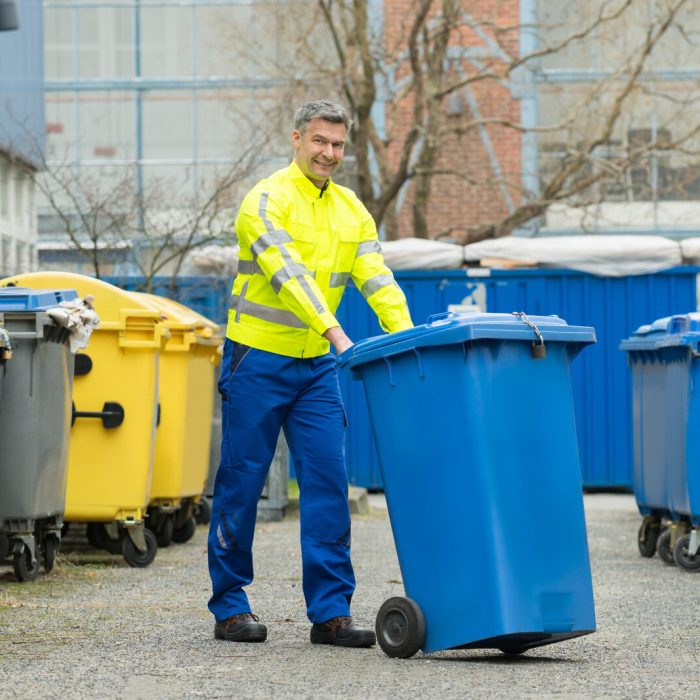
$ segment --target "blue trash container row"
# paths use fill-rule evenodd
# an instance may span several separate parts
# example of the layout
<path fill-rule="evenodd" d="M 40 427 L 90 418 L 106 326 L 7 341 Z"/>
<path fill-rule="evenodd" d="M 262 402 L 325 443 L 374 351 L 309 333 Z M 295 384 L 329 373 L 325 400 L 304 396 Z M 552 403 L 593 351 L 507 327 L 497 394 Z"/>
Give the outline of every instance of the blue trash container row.
<path fill-rule="evenodd" d="M 638 328 L 634 335 L 621 343 L 620 348 L 626 352 L 632 376 L 634 456 L 634 491 L 639 511 L 643 518 L 638 535 L 639 550 L 644 557 L 652 557 L 657 551 L 662 560 L 669 564 L 678 564 L 686 570 L 700 570 L 700 398 L 697 394 L 700 390 L 700 314 L 690 313 L 660 319 Z"/>
<path fill-rule="evenodd" d="M 413 329 L 361 341 L 341 356 L 341 360 L 363 384 L 407 598 L 388 599 L 376 616 L 378 642 L 389 656 L 408 657 L 420 649 L 427 652 L 450 648 L 497 648 L 513 654 L 596 630 L 572 395 L 570 363 L 585 345 L 596 342 L 593 328 L 569 326 L 560 318 L 502 314 L 442 314 Z"/>

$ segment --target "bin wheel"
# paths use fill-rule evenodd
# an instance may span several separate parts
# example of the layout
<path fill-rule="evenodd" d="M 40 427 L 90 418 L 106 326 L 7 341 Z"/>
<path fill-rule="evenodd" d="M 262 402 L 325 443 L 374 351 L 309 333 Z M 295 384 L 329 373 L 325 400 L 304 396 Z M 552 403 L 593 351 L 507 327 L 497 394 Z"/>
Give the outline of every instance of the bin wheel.
<path fill-rule="evenodd" d="M 195 515 L 196 523 L 206 525 L 210 523 L 211 517 L 211 507 L 208 500 L 203 496 L 196 507 Z"/>
<path fill-rule="evenodd" d="M 668 565 L 675 565 L 675 562 L 673 552 L 670 547 L 671 533 L 669 529 L 664 529 L 659 536 L 657 544 L 657 552 L 662 561 Z"/>
<path fill-rule="evenodd" d="M 163 517 L 161 525 L 156 534 L 158 546 L 163 548 L 168 547 L 171 543 L 173 538 L 174 524 L 174 519 L 172 515 Z"/>
<path fill-rule="evenodd" d="M 144 535 L 146 542 L 147 548 L 145 552 L 140 552 L 136 547 L 130 537 L 127 534 L 122 541 L 122 552 L 125 560 L 131 567 L 138 568 L 144 568 L 149 566 L 153 561 L 156 555 L 158 545 L 156 536 L 149 528 L 144 528 Z"/>
<path fill-rule="evenodd" d="M 642 523 L 639 529 L 638 536 L 638 546 L 641 556 L 647 558 L 653 557 L 657 549 L 657 544 L 661 531 L 659 525 L 651 525 Z"/>
<path fill-rule="evenodd" d="M 515 656 L 520 655 L 526 652 L 528 648 L 520 647 L 499 647 L 499 651 L 507 655 L 511 656 Z"/>
<path fill-rule="evenodd" d="M 190 517 L 182 526 L 174 529 L 172 537 L 173 541 L 177 543 L 184 543 L 190 540 L 194 536 L 196 529 L 196 522 L 194 517 Z"/>
<path fill-rule="evenodd" d="M 384 602 L 376 616 L 375 631 L 380 646 L 387 655 L 393 658 L 409 658 L 422 648 L 425 639 L 426 629 L 424 616 L 418 604 L 410 598 L 400 597 L 393 597 Z"/>
<path fill-rule="evenodd" d="M 48 535 L 45 540 L 42 555 L 44 569 L 47 574 L 53 570 L 59 549 L 59 543 L 58 538 L 52 535 Z"/>
<path fill-rule="evenodd" d="M 64 537 L 66 536 L 70 528 L 70 522 L 63 522 L 62 526 L 61 527 L 61 536 Z"/>
<path fill-rule="evenodd" d="M 97 549 L 102 549 L 106 550 L 111 554 L 121 554 L 123 537 L 113 540 L 106 531 L 103 523 L 95 522 L 91 522 L 87 524 L 86 535 L 89 543 Z"/>
<path fill-rule="evenodd" d="M 680 567 L 688 571 L 696 571 L 700 570 L 700 550 L 694 555 L 689 555 L 689 549 L 690 535 L 686 534 L 679 538 L 673 553 L 675 561 Z"/>
<path fill-rule="evenodd" d="M 36 579 L 39 569 L 39 551 L 36 552 L 37 555 L 35 564 L 32 567 L 31 558 L 31 552 L 27 546 L 23 546 L 22 550 L 13 554 L 13 565 L 15 576 L 19 582 L 30 582 Z"/>

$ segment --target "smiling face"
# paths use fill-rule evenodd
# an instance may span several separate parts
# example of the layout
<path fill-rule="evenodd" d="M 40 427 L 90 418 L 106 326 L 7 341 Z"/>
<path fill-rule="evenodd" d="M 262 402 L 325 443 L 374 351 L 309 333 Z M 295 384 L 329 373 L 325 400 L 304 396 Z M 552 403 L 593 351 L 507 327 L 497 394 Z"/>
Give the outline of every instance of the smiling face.
<path fill-rule="evenodd" d="M 329 177 L 336 171 L 342 161 L 346 134 L 346 129 L 344 123 L 335 123 L 316 117 L 309 122 L 303 134 L 298 130 L 292 131 L 292 141 L 296 151 L 295 161 L 305 176 L 311 180 L 317 187 L 321 188 Z"/>

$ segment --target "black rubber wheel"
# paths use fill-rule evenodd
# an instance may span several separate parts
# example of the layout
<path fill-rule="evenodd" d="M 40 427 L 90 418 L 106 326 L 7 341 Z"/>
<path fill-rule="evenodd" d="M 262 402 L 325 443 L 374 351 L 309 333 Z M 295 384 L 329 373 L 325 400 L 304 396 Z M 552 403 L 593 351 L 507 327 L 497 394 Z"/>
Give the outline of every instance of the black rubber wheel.
<path fill-rule="evenodd" d="M 512 656 L 516 656 L 525 653 L 528 649 L 521 647 L 511 647 L 513 648 L 505 647 L 499 647 L 499 651 L 507 655 Z"/>
<path fill-rule="evenodd" d="M 42 559 L 45 572 L 48 573 L 52 571 L 54 567 L 60 544 L 58 538 L 53 535 L 48 535 L 45 540 L 42 552 Z"/>
<path fill-rule="evenodd" d="M 375 629 L 378 642 L 383 651 L 392 658 L 409 658 L 422 648 L 425 639 L 426 629 L 424 616 L 418 604 L 410 598 L 400 597 L 395 597 L 386 601 L 381 607 L 376 617 Z"/>
<path fill-rule="evenodd" d="M 173 530 L 172 540 L 177 543 L 184 543 L 190 540 L 194 536 L 196 529 L 196 522 L 194 517 L 191 517 L 180 527 Z"/>
<path fill-rule="evenodd" d="M 208 500 L 204 497 L 202 497 L 197 505 L 196 504 L 195 519 L 197 524 L 201 524 L 208 525 L 211 519 L 211 507 Z"/>
<path fill-rule="evenodd" d="M 653 523 L 645 525 L 643 522 L 638 532 L 638 545 L 639 551 L 642 557 L 649 558 L 653 557 L 657 549 L 657 544 L 661 531 L 660 524 Z"/>
<path fill-rule="evenodd" d="M 162 518 L 161 524 L 156 534 L 158 546 L 164 548 L 170 546 L 173 538 L 174 524 L 174 517 L 171 515 L 167 515 Z"/>
<path fill-rule="evenodd" d="M 150 530 L 144 527 L 144 534 L 147 548 L 145 552 L 140 552 L 136 547 L 128 534 L 124 536 L 122 543 L 122 552 L 125 560 L 131 567 L 138 568 L 144 568 L 149 566 L 155 558 L 158 546 L 156 535 Z"/>
<path fill-rule="evenodd" d="M 670 545 L 671 533 L 669 529 L 664 529 L 659 536 L 657 543 L 657 551 L 660 558 L 668 565 L 675 565 L 674 557 Z"/>
<path fill-rule="evenodd" d="M 685 570 L 690 571 L 700 571 L 700 550 L 694 555 L 689 555 L 689 550 L 690 534 L 686 534 L 679 538 L 674 549 L 673 555 L 676 563 Z"/>
<path fill-rule="evenodd" d="M 37 551 L 36 563 L 32 567 L 31 560 L 31 552 L 25 544 L 20 552 L 15 552 L 13 556 L 13 565 L 15 576 L 19 582 L 28 582 L 36 580 L 39 570 L 39 552 Z"/>
<path fill-rule="evenodd" d="M 88 541 L 94 548 L 107 550 L 111 554 L 122 554 L 122 544 L 124 537 L 114 540 L 108 534 L 103 523 L 98 523 L 92 522 L 87 524 L 86 534 Z"/>
<path fill-rule="evenodd" d="M 86 528 L 86 538 L 91 546 L 97 549 L 105 549 L 104 539 L 106 534 L 101 523 L 89 522 Z"/>
<path fill-rule="evenodd" d="M 61 536 L 64 537 L 66 536 L 70 528 L 70 523 L 68 522 L 63 522 L 61 529 Z"/>

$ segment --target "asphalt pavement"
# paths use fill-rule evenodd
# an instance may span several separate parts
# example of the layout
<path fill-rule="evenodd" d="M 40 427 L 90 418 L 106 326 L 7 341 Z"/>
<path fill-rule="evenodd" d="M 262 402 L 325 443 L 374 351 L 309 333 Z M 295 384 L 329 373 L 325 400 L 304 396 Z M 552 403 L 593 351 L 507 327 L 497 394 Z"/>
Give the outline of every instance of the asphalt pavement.
<path fill-rule="evenodd" d="M 585 497 L 598 626 L 595 634 L 537 649 L 515 658 L 484 650 L 445 651 L 404 660 L 389 659 L 379 647 L 363 650 L 311 646 L 301 587 L 298 520 L 294 514 L 281 522 L 258 524 L 255 548 L 257 577 L 249 592 L 256 611 L 268 627 L 268 641 L 254 646 L 213 640 L 213 621 L 206 607 L 209 589 L 206 559 L 206 529 L 200 526 L 192 541 L 161 550 L 149 569 L 131 569 L 122 558 L 90 549 L 78 535 L 67 541 L 55 571 L 31 584 L 16 584 L 8 566 L 0 567 L 0 697 L 96 698 L 387 698 L 404 697 L 427 698 L 700 698 L 700 577 L 640 556 L 635 541 L 640 520 L 632 496 L 598 494 Z M 353 556 L 358 584 L 352 610 L 359 624 L 373 625 L 375 613 L 387 598 L 404 593 L 383 497 L 371 495 L 369 514 L 353 515 Z M 523 532 L 523 547 L 530 537 L 547 534 Z"/>

